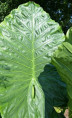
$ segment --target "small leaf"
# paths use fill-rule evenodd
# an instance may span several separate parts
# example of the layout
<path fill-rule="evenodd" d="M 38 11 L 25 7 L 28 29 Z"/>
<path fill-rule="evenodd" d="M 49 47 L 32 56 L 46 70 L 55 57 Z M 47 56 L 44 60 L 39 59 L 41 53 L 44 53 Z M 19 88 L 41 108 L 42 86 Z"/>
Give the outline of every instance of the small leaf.
<path fill-rule="evenodd" d="M 68 43 L 72 44 L 72 27 L 67 31 L 66 36 L 66 42 L 70 42 Z"/>
<path fill-rule="evenodd" d="M 64 110 L 59 107 L 54 107 L 54 108 L 57 113 L 60 113 Z"/>

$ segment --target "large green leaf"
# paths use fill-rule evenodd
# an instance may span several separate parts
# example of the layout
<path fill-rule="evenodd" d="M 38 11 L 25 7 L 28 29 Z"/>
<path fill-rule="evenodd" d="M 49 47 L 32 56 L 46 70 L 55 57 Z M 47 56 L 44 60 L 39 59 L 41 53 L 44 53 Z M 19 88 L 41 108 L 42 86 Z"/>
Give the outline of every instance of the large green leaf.
<path fill-rule="evenodd" d="M 57 23 L 50 18 L 49 14 L 48 14 L 38 5 L 32 2 L 28 2 L 28 3 L 22 5 L 18 7 L 18 9 L 13 10 L 10 15 L 6 17 L 4 21 L 0 24 L 0 108 L 1 114 L 3 118 L 44 118 L 45 116 L 45 99 L 43 91 L 38 81 L 38 77 L 43 70 L 46 64 L 49 64 L 51 61 L 51 57 L 60 44 L 64 41 L 64 35 L 58 23 Z"/>
<path fill-rule="evenodd" d="M 58 70 L 58 71 L 60 74 L 62 78 L 65 82 L 67 85 L 67 89 L 69 97 L 69 108 L 71 112 L 70 113 L 70 118 L 72 118 L 72 46 L 71 41 L 72 43 L 72 36 L 71 38 L 72 32 L 72 30 L 69 30 L 67 33 L 68 37 L 67 35 L 68 39 L 66 40 L 69 42 L 64 42 L 63 45 L 61 45 L 57 51 L 56 51 L 52 60 L 52 62 L 56 67 Z"/>

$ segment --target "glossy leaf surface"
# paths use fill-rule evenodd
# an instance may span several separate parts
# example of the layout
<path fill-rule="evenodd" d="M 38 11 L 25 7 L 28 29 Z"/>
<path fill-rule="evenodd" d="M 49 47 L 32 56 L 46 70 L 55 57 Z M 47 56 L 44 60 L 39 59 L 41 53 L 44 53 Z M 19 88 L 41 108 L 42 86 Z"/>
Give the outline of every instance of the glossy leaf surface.
<path fill-rule="evenodd" d="M 3 118 L 44 118 L 45 116 L 45 99 L 43 91 L 38 81 L 38 77 L 43 70 L 46 64 L 49 64 L 51 61 L 51 57 L 60 44 L 64 41 L 64 35 L 59 25 L 55 21 L 51 20 L 50 16 L 38 5 L 32 2 L 30 2 L 19 6 L 18 9 L 13 10 L 10 15 L 6 17 L 4 21 L 0 24 L 0 108 L 1 114 Z"/>

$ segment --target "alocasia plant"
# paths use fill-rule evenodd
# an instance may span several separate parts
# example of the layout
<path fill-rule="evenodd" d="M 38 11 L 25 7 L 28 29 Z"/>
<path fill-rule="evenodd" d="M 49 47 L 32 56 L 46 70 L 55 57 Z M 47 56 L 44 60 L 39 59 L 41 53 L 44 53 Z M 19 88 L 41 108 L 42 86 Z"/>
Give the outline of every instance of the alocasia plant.
<path fill-rule="evenodd" d="M 67 89 L 69 97 L 69 102 L 68 106 L 69 104 L 69 109 L 70 113 L 69 118 L 72 118 L 72 28 L 70 28 L 67 33 L 66 36 L 66 40 L 59 48 L 55 53 L 52 59 L 53 64 L 55 65 L 58 71 L 62 78 L 65 82 L 67 85 Z"/>
<path fill-rule="evenodd" d="M 45 66 L 50 64 L 51 60 L 51 58 L 54 52 L 58 47 L 65 39 L 64 35 L 59 24 L 52 20 L 48 14 L 38 5 L 32 2 L 27 3 L 19 6 L 18 9 L 13 10 L 4 20 L 0 25 L 0 110 L 2 117 L 3 118 L 46 118 L 56 118 L 61 116 L 61 114 L 56 115 L 58 114 L 54 111 L 49 117 L 50 112 L 45 114 L 45 111 L 49 111 L 49 107 L 48 105 L 45 110 L 45 103 L 47 104 L 47 99 L 49 92 L 48 93 L 49 89 L 46 84 L 42 84 L 46 81 L 47 82 L 46 78 L 56 79 L 59 79 L 55 81 L 59 84 L 56 84 L 57 87 L 56 92 L 59 86 L 59 92 L 61 92 L 61 89 L 65 89 L 66 85 L 62 82 L 61 81 L 58 74 L 56 75 L 53 74 L 56 71 L 53 66 L 49 66 L 50 70 L 51 68 L 53 69 L 53 73 L 52 72 L 52 71 L 48 74 L 46 76 L 45 81 L 41 79 L 41 74 L 43 71 Z M 60 102 L 60 104 L 58 99 L 59 93 L 58 95 L 55 93 L 57 97 L 56 98 L 52 96 L 51 97 L 54 101 L 53 105 L 57 106 L 57 103 L 61 106 L 65 105 L 66 101 L 65 100 L 62 96 L 62 94 L 59 95 Z M 54 106 L 51 106 L 51 109 L 53 109 Z M 52 74 L 54 75 L 50 76 L 50 73 Z M 65 93 L 63 96 L 67 95 Z M 45 95 L 47 96 L 45 100 Z M 60 97 L 63 98 L 61 100 Z M 53 86 L 53 81 L 52 84 Z M 49 100 L 50 102 L 50 97 Z M 57 99 L 58 101 L 55 100 Z"/>
<path fill-rule="evenodd" d="M 45 96 L 45 118 L 65 118 L 62 116 L 63 115 L 59 113 L 58 115 L 55 110 L 54 111 L 55 107 L 54 109 L 55 106 L 58 110 L 58 106 L 63 108 L 64 107 L 67 105 L 68 99 L 67 100 L 66 86 L 61 80 L 61 79 L 57 71 L 56 70 L 56 69 L 53 65 L 49 64 L 45 66 L 44 71 L 40 74 L 39 79 L 38 79 L 43 89 Z"/>
<path fill-rule="evenodd" d="M 66 42 L 70 42 L 68 43 L 72 44 L 72 27 L 67 31 L 66 38 Z"/>

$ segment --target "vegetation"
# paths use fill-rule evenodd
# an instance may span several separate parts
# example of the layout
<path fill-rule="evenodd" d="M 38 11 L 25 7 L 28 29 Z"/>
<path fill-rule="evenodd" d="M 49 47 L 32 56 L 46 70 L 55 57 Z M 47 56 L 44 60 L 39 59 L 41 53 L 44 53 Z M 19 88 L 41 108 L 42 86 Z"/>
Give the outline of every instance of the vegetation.
<path fill-rule="evenodd" d="M 56 118 L 64 118 L 63 114 L 68 101 L 66 89 L 66 83 L 62 82 L 60 77 L 56 69 L 51 63 L 51 59 L 55 50 L 57 50 L 59 45 L 65 40 L 65 37 L 59 24 L 50 18 L 49 14 L 46 13 L 39 5 L 34 3 L 35 2 L 29 2 L 27 3 L 22 5 L 18 7 L 18 9 L 13 10 L 10 15 L 6 17 L 2 23 L 0 25 L 0 77 L 0 108 L 1 116 L 4 118 Z M 60 109 L 59 114 L 57 109 Z"/>
<path fill-rule="evenodd" d="M 66 37 L 67 37 L 66 41 L 63 43 L 55 53 L 53 57 L 53 63 L 57 69 L 59 73 L 60 74 L 62 79 L 63 79 L 63 82 L 64 80 L 67 85 L 67 90 L 69 97 L 69 104 L 68 104 L 70 113 L 69 118 L 72 118 L 72 28 L 70 28 L 67 33 Z"/>
<path fill-rule="evenodd" d="M 37 1 L 39 0 L 31 0 L 36 2 L 36 3 L 30 2 L 23 4 L 21 4 L 30 0 L 7 0 L 5 1 L 1 0 L 0 3 L 0 37 L 0 110 L 2 118 L 65 118 L 64 116 L 64 112 L 66 108 L 69 108 L 69 118 L 72 118 L 72 26 L 69 30 L 69 28 L 72 24 L 72 12 L 71 8 L 72 6 L 72 2 L 67 0 L 50 0 L 52 1 L 43 0 Z M 66 33 L 66 37 L 65 35 L 64 33 Z M 41 5 L 42 7 L 38 6 Z M 20 5 L 19 7 L 17 6 Z"/>
<path fill-rule="evenodd" d="M 31 0 L 34 1 L 39 4 L 43 7 L 45 11 L 49 13 L 52 19 L 53 19 L 61 25 L 64 32 L 66 33 L 66 32 L 72 25 L 72 0 Z M 28 1 L 30 0 L 1 0 L 0 3 L 0 22 L 3 21 L 4 17 L 8 15 L 12 9 L 19 7 L 17 6 Z"/>

